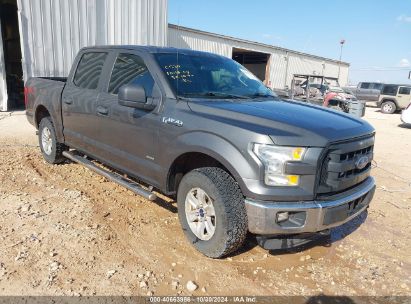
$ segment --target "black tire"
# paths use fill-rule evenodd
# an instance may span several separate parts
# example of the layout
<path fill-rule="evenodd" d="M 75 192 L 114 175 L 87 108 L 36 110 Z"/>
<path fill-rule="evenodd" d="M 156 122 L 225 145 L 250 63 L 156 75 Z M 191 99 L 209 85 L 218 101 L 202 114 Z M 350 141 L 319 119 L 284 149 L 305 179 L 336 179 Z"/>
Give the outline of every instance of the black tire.
<path fill-rule="evenodd" d="M 343 101 L 340 103 L 340 107 L 344 113 L 349 113 L 349 102 Z"/>
<path fill-rule="evenodd" d="M 232 253 L 242 246 L 247 236 L 248 226 L 247 216 L 245 207 L 244 198 L 238 185 L 234 179 L 225 171 L 216 167 L 207 167 L 193 170 L 184 176 L 178 188 L 177 199 L 179 219 L 183 230 L 189 240 L 198 251 L 211 258 L 220 258 Z M 209 240 L 201 240 L 194 234 L 189 225 L 186 217 L 185 204 L 187 195 L 193 188 L 199 188 L 203 189 L 213 202 L 215 213 L 215 232 Z"/>
<path fill-rule="evenodd" d="M 49 163 L 53 164 L 57 164 L 61 163 L 65 161 L 65 157 L 62 155 L 63 151 L 68 150 L 67 146 L 63 144 L 58 142 L 56 136 L 55 129 L 50 117 L 44 117 L 40 122 L 38 135 L 39 145 L 44 159 Z M 51 152 L 49 153 L 46 152 L 42 142 L 42 136 L 44 128 L 46 128 L 50 131 L 51 147 Z"/>
<path fill-rule="evenodd" d="M 381 112 L 385 114 L 392 114 L 397 110 L 396 108 L 396 104 L 392 101 L 384 101 L 381 105 Z"/>

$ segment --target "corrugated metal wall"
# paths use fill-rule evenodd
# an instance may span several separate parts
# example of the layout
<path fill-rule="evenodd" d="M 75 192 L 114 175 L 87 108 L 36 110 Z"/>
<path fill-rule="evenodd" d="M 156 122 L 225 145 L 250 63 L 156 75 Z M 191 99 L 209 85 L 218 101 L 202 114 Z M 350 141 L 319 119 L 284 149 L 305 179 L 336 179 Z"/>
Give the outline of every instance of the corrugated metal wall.
<path fill-rule="evenodd" d="M 79 49 L 85 46 L 115 44 L 132 44 L 165 46 L 167 42 L 167 0 L 17 0 L 21 43 L 24 80 L 33 76 L 67 76 L 75 56 Z M 7 93 L 2 80 L 5 76 L 5 72 L 1 70 L 3 60 L 0 56 L 0 110 L 6 110 L 7 100 Z M 3 49 L 1 46 L 0 55 Z"/>
<path fill-rule="evenodd" d="M 4 61 L 3 44 L 1 32 L 1 22 L 0 24 L 0 111 L 6 111 L 7 109 L 7 89 L 5 67 Z"/>
<path fill-rule="evenodd" d="M 192 49 L 194 50 L 210 52 L 231 58 L 232 54 L 232 46 L 231 41 L 223 39 L 218 37 L 214 37 L 208 36 L 203 34 L 175 28 L 169 26 L 168 33 L 168 46 L 180 48 Z"/>
<path fill-rule="evenodd" d="M 316 56 L 302 53 L 243 40 L 195 30 L 182 27 L 177 27 L 173 25 L 169 25 L 168 34 L 168 45 L 174 47 L 187 48 L 219 54 L 231 58 L 233 48 L 237 48 L 255 51 L 270 54 L 270 59 L 269 64 L 270 70 L 270 86 L 279 89 L 283 89 L 286 85 L 291 86 L 291 81 L 293 74 L 299 73 L 304 74 L 315 74 L 336 77 L 338 76 L 338 62 Z M 340 85 L 346 85 L 348 82 L 348 72 L 349 66 L 342 62 L 340 76 Z"/>
<path fill-rule="evenodd" d="M 67 76 L 74 58 L 79 49 L 85 46 L 96 45 L 117 44 L 166 45 L 167 39 L 167 0 L 18 0 L 20 28 L 23 58 L 23 70 L 25 79 L 31 76 Z"/>
<path fill-rule="evenodd" d="M 287 85 L 291 86 L 291 81 L 294 74 L 306 74 L 323 75 L 324 67 L 327 64 L 322 60 L 313 58 L 309 58 L 297 55 L 291 53 L 288 58 L 289 62 L 289 72 L 287 76 Z M 327 76 L 334 76 L 330 75 L 324 74 Z"/>
<path fill-rule="evenodd" d="M 287 61 L 287 52 L 284 52 L 278 51 L 274 53 L 271 53 L 269 64 L 270 68 L 269 81 L 268 85 L 273 88 L 280 88 L 284 87 L 284 84 L 286 80 L 286 75 L 288 75 L 287 68 L 288 68 Z"/>

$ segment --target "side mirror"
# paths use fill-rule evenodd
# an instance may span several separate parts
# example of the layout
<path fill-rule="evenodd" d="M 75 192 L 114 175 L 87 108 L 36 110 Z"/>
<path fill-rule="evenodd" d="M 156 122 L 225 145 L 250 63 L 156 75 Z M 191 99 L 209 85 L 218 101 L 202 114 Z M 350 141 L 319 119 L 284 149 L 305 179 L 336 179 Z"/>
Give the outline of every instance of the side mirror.
<path fill-rule="evenodd" d="M 152 103 L 152 98 L 147 98 L 145 90 L 142 85 L 132 84 L 121 86 L 118 93 L 118 103 L 123 106 L 142 109 L 147 110 L 152 110 L 157 106 Z M 150 100 L 150 102 L 147 101 Z"/>

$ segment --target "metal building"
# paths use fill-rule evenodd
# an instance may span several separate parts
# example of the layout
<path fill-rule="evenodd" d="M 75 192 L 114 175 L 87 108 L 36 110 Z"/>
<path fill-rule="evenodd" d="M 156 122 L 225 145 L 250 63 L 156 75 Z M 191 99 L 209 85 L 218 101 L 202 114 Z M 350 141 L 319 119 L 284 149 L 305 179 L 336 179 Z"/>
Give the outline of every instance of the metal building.
<path fill-rule="evenodd" d="M 0 0 L 0 110 L 4 111 L 10 108 L 21 106 L 24 81 L 30 76 L 67 76 L 73 60 L 76 54 L 81 47 L 92 45 L 117 44 L 132 44 L 165 46 L 167 42 L 167 0 Z"/>
<path fill-rule="evenodd" d="M 187 48 L 219 54 L 233 59 L 241 63 L 272 88 L 277 89 L 284 89 L 291 86 L 291 81 L 294 74 L 303 74 L 318 75 L 330 77 L 338 77 L 340 85 L 343 86 L 348 83 L 349 64 L 348 63 L 304 53 L 299 52 L 283 48 L 226 36 L 221 35 L 169 24 L 168 31 L 168 45 L 181 48 Z"/>
<path fill-rule="evenodd" d="M 347 63 L 264 44 L 167 24 L 167 0 L 0 0 L 0 111 L 22 106 L 24 81 L 33 76 L 66 77 L 76 54 L 82 46 L 113 44 L 165 45 L 211 52 L 232 58 L 245 66 L 269 86 L 275 89 L 283 89 L 290 86 L 293 74 L 313 74 L 339 78 L 340 85 L 345 85 L 348 81 L 349 64 Z"/>

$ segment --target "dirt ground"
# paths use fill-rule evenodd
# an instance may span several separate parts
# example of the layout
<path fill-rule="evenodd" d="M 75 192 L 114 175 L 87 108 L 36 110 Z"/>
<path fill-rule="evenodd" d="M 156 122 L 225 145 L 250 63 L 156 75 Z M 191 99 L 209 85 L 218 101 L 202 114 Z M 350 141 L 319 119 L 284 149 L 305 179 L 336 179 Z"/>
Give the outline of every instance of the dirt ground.
<path fill-rule="evenodd" d="M 0 113 L 0 295 L 230 295 L 407 295 L 411 295 L 411 253 L 410 249 L 411 217 L 411 127 L 401 125 L 399 114 L 384 115 L 372 107 L 367 109 L 366 118 L 376 129 L 375 165 L 372 174 L 376 178 L 378 187 L 368 213 L 333 231 L 330 241 L 316 244 L 298 251 L 286 252 L 269 252 L 257 246 L 254 239 L 250 236 L 243 250 L 223 260 L 212 260 L 201 255 L 187 242 L 178 222 L 175 202 L 169 200 L 150 202 L 74 163 L 52 166 L 43 161 L 38 146 L 34 128 L 27 123 L 23 112 Z M 193 292 L 188 291 L 185 284 L 193 280 L 199 287 Z"/>

